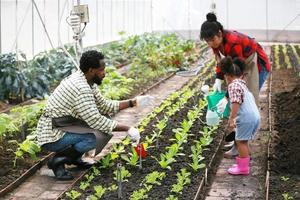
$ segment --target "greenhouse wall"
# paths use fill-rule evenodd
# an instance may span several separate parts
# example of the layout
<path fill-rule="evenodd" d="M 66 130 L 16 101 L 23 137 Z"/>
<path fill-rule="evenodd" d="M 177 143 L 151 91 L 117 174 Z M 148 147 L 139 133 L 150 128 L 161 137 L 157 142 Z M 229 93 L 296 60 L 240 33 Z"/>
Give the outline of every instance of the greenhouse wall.
<path fill-rule="evenodd" d="M 83 39 L 83 45 L 88 46 L 105 43 L 115 40 L 119 40 L 122 36 L 118 34 L 121 31 L 125 31 L 127 36 L 135 34 L 141 34 L 145 32 L 158 31 L 174 31 L 186 38 L 197 39 L 198 37 L 201 24 L 205 19 L 205 15 L 212 10 L 216 12 L 219 20 L 225 28 L 238 30 L 250 35 L 261 41 L 269 41 L 300 42 L 300 0 L 254 0 L 250 1 L 242 0 L 216 0 L 212 1 L 204 0 L 81 0 L 80 4 L 88 4 L 90 21 L 87 25 Z M 34 55 L 41 51 L 55 47 L 60 46 L 59 35 L 60 33 L 62 43 L 69 43 L 73 42 L 73 33 L 71 27 L 67 24 L 66 19 L 69 15 L 73 5 L 76 5 L 78 1 L 72 0 L 0 0 L 1 11 L 0 38 L 0 53 L 5 53 L 20 50 L 24 52 L 29 56 Z M 45 26 L 49 36 L 48 38 L 41 21 L 47 25 Z M 33 3 L 33 2 L 36 2 L 37 10 Z M 61 17 L 61 25 L 58 24 Z M 214 3 L 215 8 L 211 8 Z"/>

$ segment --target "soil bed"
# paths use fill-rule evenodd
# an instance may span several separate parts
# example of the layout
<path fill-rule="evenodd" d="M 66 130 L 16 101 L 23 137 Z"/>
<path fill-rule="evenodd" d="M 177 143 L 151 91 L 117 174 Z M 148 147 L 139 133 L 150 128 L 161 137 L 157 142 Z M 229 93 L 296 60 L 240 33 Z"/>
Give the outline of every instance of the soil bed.
<path fill-rule="evenodd" d="M 18 146 L 14 143 L 10 143 L 7 141 L 14 140 L 16 139 L 14 138 L 5 138 L 5 140 L 0 141 L 0 148 L 1 146 L 0 155 L 0 191 L 10 184 L 18 178 L 42 158 L 46 156 L 47 154 L 46 152 L 42 152 L 37 155 L 38 159 L 36 160 L 35 161 L 24 155 L 24 159 L 18 159 L 15 168 L 13 162 L 15 158 L 15 153 L 14 153 Z"/>
<path fill-rule="evenodd" d="M 293 88 L 294 83 L 292 83 L 291 78 L 294 74 L 291 74 L 279 77 L 289 83 L 290 81 L 289 90 L 287 86 L 288 85 L 274 84 L 273 88 L 273 92 L 280 91 L 284 88 L 285 92 L 278 93 L 272 97 L 272 106 L 274 109 L 273 115 L 274 121 L 273 136 L 270 150 L 270 186 L 269 199 L 276 200 L 283 199 L 283 195 L 287 195 L 296 199 L 300 199 L 300 144 L 300 106 L 300 90 L 299 77 L 298 79 L 298 83 L 294 89 Z M 274 77 L 279 72 L 282 74 L 283 69 L 274 71 Z"/>

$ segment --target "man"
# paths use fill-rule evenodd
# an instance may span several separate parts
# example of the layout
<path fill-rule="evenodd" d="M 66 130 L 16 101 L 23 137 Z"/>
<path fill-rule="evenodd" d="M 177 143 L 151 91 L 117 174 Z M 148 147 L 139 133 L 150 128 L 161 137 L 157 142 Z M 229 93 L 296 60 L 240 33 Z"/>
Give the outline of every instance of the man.
<path fill-rule="evenodd" d="M 74 178 L 65 168 L 64 164 L 74 164 L 80 167 L 86 168 L 91 165 L 81 160 L 82 155 L 86 152 L 96 148 L 96 152 L 99 153 L 112 136 L 112 131 L 127 131 L 132 140 L 138 143 L 140 139 L 140 133 L 136 128 L 121 124 L 106 117 L 106 115 L 111 114 L 126 108 L 136 106 L 144 106 L 151 101 L 151 96 L 140 96 L 134 99 L 121 101 L 116 101 L 106 100 L 100 93 L 97 87 L 102 81 L 105 76 L 105 66 L 104 55 L 101 53 L 93 50 L 84 52 L 80 60 L 80 69 L 62 81 L 49 98 L 43 114 L 40 119 L 37 128 L 37 138 L 39 144 L 43 149 L 57 153 L 49 160 L 48 167 L 52 169 L 57 179 L 62 180 L 70 180 Z"/>

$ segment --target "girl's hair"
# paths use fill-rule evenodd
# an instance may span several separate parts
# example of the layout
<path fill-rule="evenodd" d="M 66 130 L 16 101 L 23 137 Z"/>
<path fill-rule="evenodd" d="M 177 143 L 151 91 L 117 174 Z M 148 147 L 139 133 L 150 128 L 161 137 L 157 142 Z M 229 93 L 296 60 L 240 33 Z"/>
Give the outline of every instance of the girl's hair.
<path fill-rule="evenodd" d="M 246 66 L 245 61 L 240 58 L 237 57 L 233 59 L 229 56 L 223 58 L 220 63 L 221 71 L 221 72 L 227 75 L 235 76 L 238 77 L 242 75 L 243 75 L 244 70 Z"/>
<path fill-rule="evenodd" d="M 206 15 L 206 19 L 208 19 L 202 24 L 200 34 L 200 38 L 201 40 L 205 39 L 209 39 L 213 37 L 219 33 L 219 31 L 223 32 L 223 28 L 222 24 L 217 21 L 217 18 L 215 14 L 213 13 L 209 13 Z"/>

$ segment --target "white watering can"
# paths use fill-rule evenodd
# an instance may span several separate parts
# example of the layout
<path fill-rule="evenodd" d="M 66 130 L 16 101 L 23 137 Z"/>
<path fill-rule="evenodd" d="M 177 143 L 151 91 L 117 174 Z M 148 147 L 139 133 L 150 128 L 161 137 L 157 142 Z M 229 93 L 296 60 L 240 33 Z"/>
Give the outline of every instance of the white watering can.
<path fill-rule="evenodd" d="M 218 115 L 217 111 L 208 109 L 206 115 L 206 124 L 210 126 L 214 126 L 219 124 L 220 120 L 219 113 Z"/>

